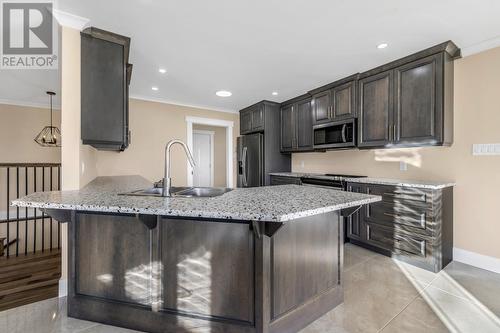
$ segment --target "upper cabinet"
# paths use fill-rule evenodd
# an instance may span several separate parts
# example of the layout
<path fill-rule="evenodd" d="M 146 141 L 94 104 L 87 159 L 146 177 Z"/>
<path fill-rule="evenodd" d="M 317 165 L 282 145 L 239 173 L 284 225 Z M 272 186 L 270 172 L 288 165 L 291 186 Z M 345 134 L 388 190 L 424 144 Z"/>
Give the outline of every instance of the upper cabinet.
<path fill-rule="evenodd" d="M 313 149 L 313 140 L 312 125 L 313 117 L 311 105 L 311 97 L 304 95 L 283 103 L 280 111 L 281 127 L 281 152 L 288 152 L 309 151 Z"/>
<path fill-rule="evenodd" d="M 356 117 L 356 90 L 357 74 L 347 78 L 337 81 L 326 86 L 321 87 L 309 92 L 312 96 L 312 101 L 313 123 L 314 125 L 345 119 Z"/>
<path fill-rule="evenodd" d="M 91 27 L 81 32 L 81 137 L 83 144 L 88 144 L 100 150 L 109 150 L 122 151 L 128 147 L 130 141 L 128 107 L 128 94 L 132 65 L 128 64 L 130 38 Z"/>
<path fill-rule="evenodd" d="M 240 134 L 248 134 L 256 132 L 264 131 L 265 126 L 264 107 L 265 106 L 261 103 L 254 105 L 240 111 Z"/>
<path fill-rule="evenodd" d="M 418 53 L 361 74 L 359 82 L 359 93 L 358 146 L 362 148 L 427 146 L 432 145 L 451 145 L 453 141 L 453 60 L 460 56 L 460 50 L 451 42 L 446 42 Z"/>

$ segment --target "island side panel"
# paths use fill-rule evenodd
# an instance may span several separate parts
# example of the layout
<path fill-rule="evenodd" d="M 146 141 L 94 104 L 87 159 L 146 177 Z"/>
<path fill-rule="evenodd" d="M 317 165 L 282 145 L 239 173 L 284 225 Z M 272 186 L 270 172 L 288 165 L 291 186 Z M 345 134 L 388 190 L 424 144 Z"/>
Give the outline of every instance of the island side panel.
<path fill-rule="evenodd" d="M 159 231 L 161 242 L 160 261 L 162 266 L 163 308 L 170 311 L 178 311 L 182 313 L 195 316 L 199 315 L 220 320 L 239 321 L 250 326 L 254 321 L 254 238 L 248 224 L 229 222 L 202 222 L 194 220 L 186 220 L 161 218 Z"/>
<path fill-rule="evenodd" d="M 75 292 L 78 294 L 137 304 L 147 305 L 151 304 L 150 294 L 151 282 L 150 276 L 151 272 L 150 260 L 151 252 L 151 234 L 149 229 L 134 216 L 124 216 L 93 214 L 77 214 L 77 218 L 75 234 L 77 247 L 75 255 L 79 259 L 76 263 L 76 277 Z"/>
<path fill-rule="evenodd" d="M 270 308 L 270 332 L 296 332 L 343 302 L 343 291 L 341 278 L 343 265 L 343 220 L 338 212 L 330 212 L 287 222 L 272 236 L 270 244 L 270 297 L 271 301 Z"/>

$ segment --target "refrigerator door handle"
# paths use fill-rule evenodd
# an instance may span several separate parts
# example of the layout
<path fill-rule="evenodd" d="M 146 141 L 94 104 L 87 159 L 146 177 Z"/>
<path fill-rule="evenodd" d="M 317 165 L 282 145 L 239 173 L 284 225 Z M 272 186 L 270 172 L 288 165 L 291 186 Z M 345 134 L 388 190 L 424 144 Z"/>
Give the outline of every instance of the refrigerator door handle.
<path fill-rule="evenodd" d="M 248 186 L 247 179 L 247 147 L 243 147 L 242 156 L 242 163 L 243 175 L 242 179 L 243 185 L 244 187 Z"/>

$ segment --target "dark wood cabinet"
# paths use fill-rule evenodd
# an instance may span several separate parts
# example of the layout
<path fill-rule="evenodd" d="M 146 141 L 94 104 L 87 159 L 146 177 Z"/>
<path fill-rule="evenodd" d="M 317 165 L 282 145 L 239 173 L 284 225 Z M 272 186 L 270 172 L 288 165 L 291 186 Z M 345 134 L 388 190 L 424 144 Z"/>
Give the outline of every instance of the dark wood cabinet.
<path fill-rule="evenodd" d="M 382 185 L 363 183 L 347 183 L 347 191 L 364 193 L 382 196 L 382 201 L 367 205 L 346 220 L 346 235 L 352 243 L 363 246 L 378 252 L 435 272 L 439 271 L 452 261 L 453 237 L 453 186 L 440 189 L 424 189 L 411 187 Z"/>
<path fill-rule="evenodd" d="M 313 146 L 312 118 L 311 105 L 311 99 L 307 98 L 296 103 L 296 117 L 297 123 L 296 138 L 296 147 L 298 151 L 312 150 Z"/>
<path fill-rule="evenodd" d="M 282 152 L 286 152 L 309 151 L 313 149 L 312 117 L 311 100 L 308 96 L 301 96 L 283 104 L 280 113 L 281 141 L 280 146 Z"/>
<path fill-rule="evenodd" d="M 240 112 L 240 134 L 247 134 L 264 131 L 265 127 L 265 120 L 264 109 L 263 105 L 258 104 L 250 107 L 241 111 Z"/>
<path fill-rule="evenodd" d="M 128 147 L 130 140 L 128 106 L 128 88 L 130 81 L 132 65 L 128 64 L 130 38 L 91 27 L 81 32 L 81 137 L 83 144 L 88 144 L 100 150 L 115 150 L 122 151 Z"/>
<path fill-rule="evenodd" d="M 390 143 L 392 138 L 392 128 L 393 102 L 393 71 L 388 71 L 359 80 L 359 89 L 360 97 L 359 101 L 358 138 L 358 147 L 384 146 Z"/>
<path fill-rule="evenodd" d="M 281 152 L 289 152 L 293 151 L 294 147 L 294 141 L 296 136 L 295 125 L 295 118 L 294 114 L 295 112 L 295 108 L 294 104 L 290 104 L 292 105 L 287 105 L 281 108 Z"/>
<path fill-rule="evenodd" d="M 331 114 L 330 91 L 324 91 L 313 95 L 312 100 L 312 107 L 314 119 L 314 124 L 319 124 L 331 121 Z"/>
<path fill-rule="evenodd" d="M 361 74 L 359 82 L 359 98 L 358 145 L 362 148 L 427 146 L 432 145 L 451 145 L 453 141 L 453 60 L 460 56 L 460 50 L 451 42 L 447 42 Z"/>
<path fill-rule="evenodd" d="M 324 123 L 334 121 L 356 117 L 356 90 L 357 74 L 337 81 L 309 92 L 312 96 L 313 124 L 315 125 Z"/>

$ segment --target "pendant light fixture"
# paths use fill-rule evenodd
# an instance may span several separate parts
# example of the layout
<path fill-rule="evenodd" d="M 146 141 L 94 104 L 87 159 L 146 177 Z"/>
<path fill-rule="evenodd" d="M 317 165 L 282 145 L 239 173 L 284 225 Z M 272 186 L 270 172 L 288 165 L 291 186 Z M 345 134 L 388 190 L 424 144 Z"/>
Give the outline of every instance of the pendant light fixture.
<path fill-rule="evenodd" d="M 50 126 L 44 127 L 40 133 L 36 137 L 34 140 L 40 145 L 44 147 L 61 147 L 61 135 L 60 131 L 57 127 L 53 126 L 53 97 L 55 94 L 55 92 L 47 91 L 47 95 L 49 95 L 50 103 Z"/>

